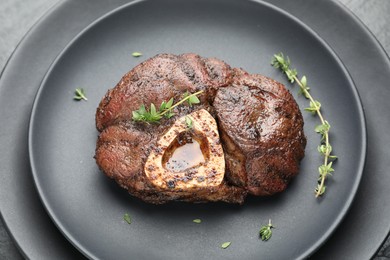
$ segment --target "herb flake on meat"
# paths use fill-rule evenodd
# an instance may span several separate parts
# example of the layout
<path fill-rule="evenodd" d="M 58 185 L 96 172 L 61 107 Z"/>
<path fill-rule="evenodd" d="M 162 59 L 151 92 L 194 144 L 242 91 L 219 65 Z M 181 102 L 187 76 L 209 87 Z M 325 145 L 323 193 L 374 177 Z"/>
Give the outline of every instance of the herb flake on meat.
<path fill-rule="evenodd" d="M 155 123 L 160 121 L 163 117 L 170 118 L 175 115 L 171 110 L 186 101 L 188 101 L 189 105 L 201 103 L 197 96 L 204 92 L 202 90 L 192 94 L 186 92 L 184 96 L 181 100 L 174 104 L 173 103 L 173 97 L 167 102 L 163 101 L 160 106 L 158 111 L 153 103 L 150 104 L 150 109 L 147 109 L 143 103 L 138 110 L 132 111 L 132 119 L 135 121 L 151 123 Z"/>

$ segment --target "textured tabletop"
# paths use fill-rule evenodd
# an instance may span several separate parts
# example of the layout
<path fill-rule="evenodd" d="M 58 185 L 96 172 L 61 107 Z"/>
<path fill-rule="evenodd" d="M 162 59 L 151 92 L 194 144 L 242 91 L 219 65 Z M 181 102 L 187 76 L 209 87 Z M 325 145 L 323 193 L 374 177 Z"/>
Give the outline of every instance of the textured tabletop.
<path fill-rule="evenodd" d="M 0 70 L 4 67 L 8 59 L 19 42 L 31 26 L 48 10 L 59 0 L 0 0 Z M 353 12 L 372 32 L 384 48 L 387 53 L 390 54 L 390 0 L 340 0 L 343 4 Z M 17 248 L 8 234 L 3 224 L 0 219 L 0 259 L 23 259 Z M 390 259 L 390 239 L 389 237 L 375 257 L 374 260 Z"/>

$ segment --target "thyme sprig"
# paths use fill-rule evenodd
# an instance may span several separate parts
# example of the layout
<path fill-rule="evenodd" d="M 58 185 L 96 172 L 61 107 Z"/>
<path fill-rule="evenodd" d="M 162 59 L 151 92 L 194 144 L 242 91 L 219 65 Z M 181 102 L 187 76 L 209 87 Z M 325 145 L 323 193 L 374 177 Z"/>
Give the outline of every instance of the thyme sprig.
<path fill-rule="evenodd" d="M 270 229 L 275 228 L 271 222 L 271 219 L 269 219 L 269 223 L 266 225 L 262 226 L 259 233 L 260 235 L 260 237 L 263 241 L 267 241 L 271 238 L 272 234 L 272 230 Z"/>
<path fill-rule="evenodd" d="M 291 69 L 290 66 L 291 63 L 289 57 L 285 57 L 282 53 L 278 53 L 273 56 L 271 63 L 275 68 L 279 68 L 287 77 L 291 84 L 292 83 L 296 82 L 300 88 L 299 93 L 309 100 L 309 107 L 305 108 L 305 110 L 319 117 L 321 124 L 316 126 L 314 130 L 321 135 L 321 142 L 318 148 L 319 153 L 324 157 L 323 164 L 318 168 L 319 172 L 319 176 L 317 186 L 315 190 L 315 196 L 318 197 L 323 195 L 326 191 L 325 180 L 335 171 L 332 167 L 333 160 L 337 159 L 337 156 L 331 154 L 332 150 L 329 139 L 329 132 L 331 127 L 329 123 L 322 114 L 321 109 L 321 103 L 317 100 L 315 100 L 309 92 L 310 88 L 308 86 L 307 81 L 307 77 L 303 75 L 301 79 L 298 78 L 298 73 L 296 69 Z"/>
<path fill-rule="evenodd" d="M 168 102 L 163 101 L 160 106 L 158 111 L 153 103 L 150 104 L 150 109 L 147 109 L 143 103 L 138 110 L 132 111 L 132 119 L 135 121 L 145 122 L 149 123 L 153 123 L 157 122 L 164 117 L 169 118 L 175 115 L 172 111 L 174 108 L 187 101 L 190 106 L 200 103 L 200 99 L 196 96 L 204 92 L 202 90 L 192 94 L 188 92 L 185 93 L 183 98 L 179 101 L 177 103 L 173 104 L 174 101 L 172 97 Z"/>

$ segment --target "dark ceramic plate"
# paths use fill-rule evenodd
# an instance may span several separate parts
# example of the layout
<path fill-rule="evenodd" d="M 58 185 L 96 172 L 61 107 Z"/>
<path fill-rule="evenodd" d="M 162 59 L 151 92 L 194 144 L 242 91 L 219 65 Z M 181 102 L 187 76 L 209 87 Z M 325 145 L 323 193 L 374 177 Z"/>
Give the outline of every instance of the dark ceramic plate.
<path fill-rule="evenodd" d="M 78 35 L 58 57 L 44 79 L 35 101 L 30 122 L 29 143 L 30 159 L 35 182 L 44 205 L 57 226 L 74 245 L 88 257 L 106 259 L 250 259 L 261 257 L 265 259 L 289 259 L 306 257 L 315 251 L 329 236 L 343 218 L 352 202 L 362 175 L 366 149 L 364 117 L 357 92 L 345 68 L 330 48 L 309 28 L 289 14 L 263 2 L 251 1 L 191 1 L 167 0 L 163 1 L 142 1 L 126 5 L 104 16 Z M 317 168 L 322 163 L 317 151 L 319 136 L 313 131 L 318 119 L 304 112 L 305 126 L 308 143 L 300 174 L 283 194 L 267 198 L 250 198 L 241 206 L 220 203 L 198 204 L 175 203 L 159 206 L 146 204 L 130 196 L 99 171 L 93 158 L 97 133 L 93 124 L 96 107 L 108 88 L 112 88 L 126 72 L 143 60 L 160 53 L 175 53 L 194 52 L 206 57 L 218 57 L 233 66 L 272 77 L 291 87 L 280 72 L 269 65 L 272 55 L 280 50 L 289 55 L 295 68 L 307 74 L 313 95 L 322 101 L 325 116 L 332 125 L 333 149 L 340 159 L 335 166 L 335 175 L 328 183 L 328 192 L 323 199 L 315 199 L 313 193 L 317 179 Z M 258 236 L 260 226 L 267 223 L 270 218 L 277 227 L 270 242 L 262 242 Z M 82 86 L 87 92 L 88 102 L 73 100 L 74 89 Z M 297 89 L 292 89 L 293 93 L 302 109 L 307 105 L 306 100 L 296 94 Z M 132 215 L 133 222 L 130 226 L 122 220 L 125 213 Z M 130 56 L 133 51 L 142 51 L 145 55 L 138 59 Z M 224 250 L 219 247 L 224 241 L 232 241 L 231 247 Z M 202 218 L 202 225 L 191 222 L 194 218 Z"/>

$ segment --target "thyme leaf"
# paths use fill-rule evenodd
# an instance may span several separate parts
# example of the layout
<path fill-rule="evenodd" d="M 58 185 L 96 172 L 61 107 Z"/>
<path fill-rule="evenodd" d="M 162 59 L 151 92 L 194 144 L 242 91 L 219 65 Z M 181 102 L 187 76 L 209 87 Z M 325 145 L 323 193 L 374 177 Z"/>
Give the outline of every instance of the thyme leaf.
<path fill-rule="evenodd" d="M 190 94 L 188 91 L 186 93 L 185 91 L 184 98 L 188 98 L 187 101 L 190 107 L 191 106 L 194 104 L 199 104 L 200 102 L 200 101 L 196 95 L 195 96 Z"/>
<path fill-rule="evenodd" d="M 193 127 L 193 122 L 190 117 L 186 116 L 185 118 L 185 122 L 187 126 L 188 129 L 192 129 Z"/>
<path fill-rule="evenodd" d="M 231 242 L 225 242 L 221 244 L 221 248 L 224 249 L 228 248 L 231 244 Z"/>
<path fill-rule="evenodd" d="M 127 213 L 125 214 L 124 215 L 123 219 L 129 224 L 131 224 L 132 220 L 131 221 L 131 216 Z"/>
<path fill-rule="evenodd" d="M 200 224 L 202 222 L 201 219 L 194 219 L 193 222 L 197 224 Z"/>
<path fill-rule="evenodd" d="M 133 52 L 132 55 L 134 57 L 138 57 L 142 56 L 142 53 L 140 52 Z"/>
<path fill-rule="evenodd" d="M 75 90 L 75 94 L 74 99 L 80 101 L 78 100 L 83 100 L 87 101 L 88 100 L 85 94 L 85 92 L 83 88 L 76 88 Z"/>
<path fill-rule="evenodd" d="M 319 153 L 324 157 L 323 164 L 319 168 L 319 177 L 317 185 L 315 189 L 315 196 L 318 197 L 323 195 L 326 190 L 325 181 L 331 174 L 334 170 L 330 161 L 337 159 L 337 156 L 331 154 L 332 150 L 332 146 L 330 144 L 329 136 L 330 126 L 329 122 L 325 120 L 322 114 L 321 109 L 321 103 L 317 100 L 314 99 L 310 93 L 310 88 L 308 87 L 307 78 L 308 77 L 304 76 L 299 80 L 297 70 L 290 68 L 291 62 L 289 58 L 284 56 L 283 53 L 278 53 L 273 56 L 271 63 L 275 68 L 279 68 L 287 77 L 290 82 L 292 83 L 296 82 L 300 88 L 299 93 L 303 94 L 304 97 L 310 100 L 309 105 L 305 110 L 319 117 L 321 124 L 315 127 L 314 131 L 321 135 L 321 142 L 318 148 Z"/>

